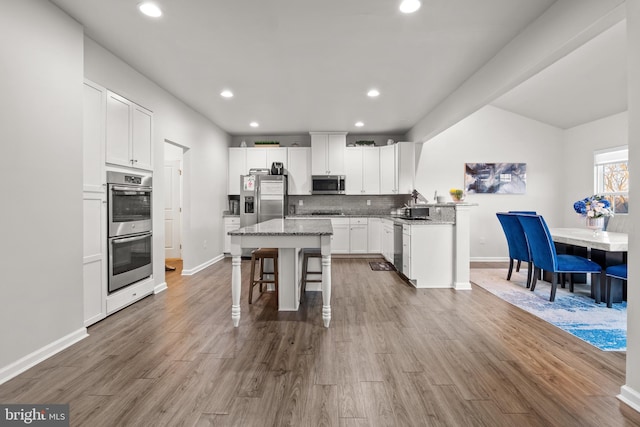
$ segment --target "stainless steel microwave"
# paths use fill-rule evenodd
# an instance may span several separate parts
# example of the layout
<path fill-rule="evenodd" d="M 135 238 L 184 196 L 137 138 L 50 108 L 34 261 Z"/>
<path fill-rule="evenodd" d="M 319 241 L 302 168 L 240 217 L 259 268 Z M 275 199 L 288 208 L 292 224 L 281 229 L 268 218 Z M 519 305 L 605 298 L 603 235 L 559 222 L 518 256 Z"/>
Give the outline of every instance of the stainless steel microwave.
<path fill-rule="evenodd" d="M 323 195 L 321 194 L 328 195 L 345 194 L 345 175 L 312 175 L 312 194 Z"/>

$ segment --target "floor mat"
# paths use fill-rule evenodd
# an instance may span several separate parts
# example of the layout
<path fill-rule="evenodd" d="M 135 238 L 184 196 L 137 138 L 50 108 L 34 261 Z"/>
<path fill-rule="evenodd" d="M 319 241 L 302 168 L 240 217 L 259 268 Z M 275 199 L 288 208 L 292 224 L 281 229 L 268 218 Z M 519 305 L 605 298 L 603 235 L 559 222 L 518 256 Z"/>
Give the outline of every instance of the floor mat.
<path fill-rule="evenodd" d="M 375 271 L 396 271 L 395 267 L 391 263 L 387 262 L 369 262 L 371 269 Z"/>
<path fill-rule="evenodd" d="M 626 302 L 614 304 L 612 308 L 607 308 L 605 303 L 596 304 L 589 295 L 590 291 L 588 285 L 576 285 L 575 293 L 570 293 L 567 288 L 558 287 L 555 302 L 550 302 L 550 283 L 539 280 L 533 293 L 526 286 L 526 267 L 519 272 L 514 272 L 510 281 L 506 280 L 507 269 L 471 269 L 471 281 L 495 295 L 508 302 L 566 331 L 600 349 L 606 351 L 626 351 Z"/>

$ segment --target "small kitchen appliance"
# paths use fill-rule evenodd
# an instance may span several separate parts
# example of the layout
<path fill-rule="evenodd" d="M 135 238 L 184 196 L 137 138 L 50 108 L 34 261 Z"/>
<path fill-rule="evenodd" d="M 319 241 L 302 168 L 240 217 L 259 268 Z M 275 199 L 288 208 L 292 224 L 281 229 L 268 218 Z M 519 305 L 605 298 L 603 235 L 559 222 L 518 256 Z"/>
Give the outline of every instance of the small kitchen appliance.
<path fill-rule="evenodd" d="M 284 170 L 283 163 L 281 162 L 273 162 L 271 168 L 271 175 L 282 175 L 284 174 Z"/>
<path fill-rule="evenodd" d="M 405 207 L 405 214 L 404 214 L 407 219 L 427 219 L 429 216 L 429 207 L 425 206 L 419 206 L 415 206 Z"/>

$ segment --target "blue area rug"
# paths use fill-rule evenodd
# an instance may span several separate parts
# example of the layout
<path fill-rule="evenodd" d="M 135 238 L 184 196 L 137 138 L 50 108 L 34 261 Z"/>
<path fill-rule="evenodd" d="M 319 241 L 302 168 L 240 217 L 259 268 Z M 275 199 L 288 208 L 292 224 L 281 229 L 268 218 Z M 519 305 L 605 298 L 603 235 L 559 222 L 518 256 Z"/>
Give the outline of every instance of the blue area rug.
<path fill-rule="evenodd" d="M 614 304 L 612 308 L 607 308 L 605 303 L 596 304 L 589 295 L 590 289 L 586 284 L 576 285 L 574 294 L 568 291 L 568 283 L 565 289 L 558 287 L 555 302 L 549 302 L 550 290 L 550 283 L 539 280 L 534 293 L 525 288 L 527 271 L 525 267 L 518 273 L 514 272 L 510 281 L 506 280 L 507 269 L 471 269 L 471 281 L 495 295 L 508 302 L 570 333 L 588 343 L 604 351 L 626 351 L 626 302 Z"/>

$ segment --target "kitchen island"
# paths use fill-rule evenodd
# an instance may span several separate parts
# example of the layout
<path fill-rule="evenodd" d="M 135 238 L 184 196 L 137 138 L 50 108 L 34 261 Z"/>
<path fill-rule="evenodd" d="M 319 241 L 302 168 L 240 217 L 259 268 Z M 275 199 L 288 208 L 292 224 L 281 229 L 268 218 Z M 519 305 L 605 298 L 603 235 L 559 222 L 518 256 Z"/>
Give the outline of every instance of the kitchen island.
<path fill-rule="evenodd" d="M 320 248 L 322 258 L 322 281 L 321 286 L 323 301 L 322 315 L 324 326 L 328 328 L 331 317 L 331 238 L 333 231 L 330 220 L 324 219 L 311 220 L 283 219 L 274 219 L 228 232 L 231 239 L 230 248 L 232 259 L 232 318 L 235 328 L 239 325 L 240 318 L 241 278 L 241 258 L 242 248 L 278 248 L 278 270 L 279 274 L 278 297 L 278 306 L 280 311 L 296 311 L 299 305 L 298 254 L 298 248 Z"/>

